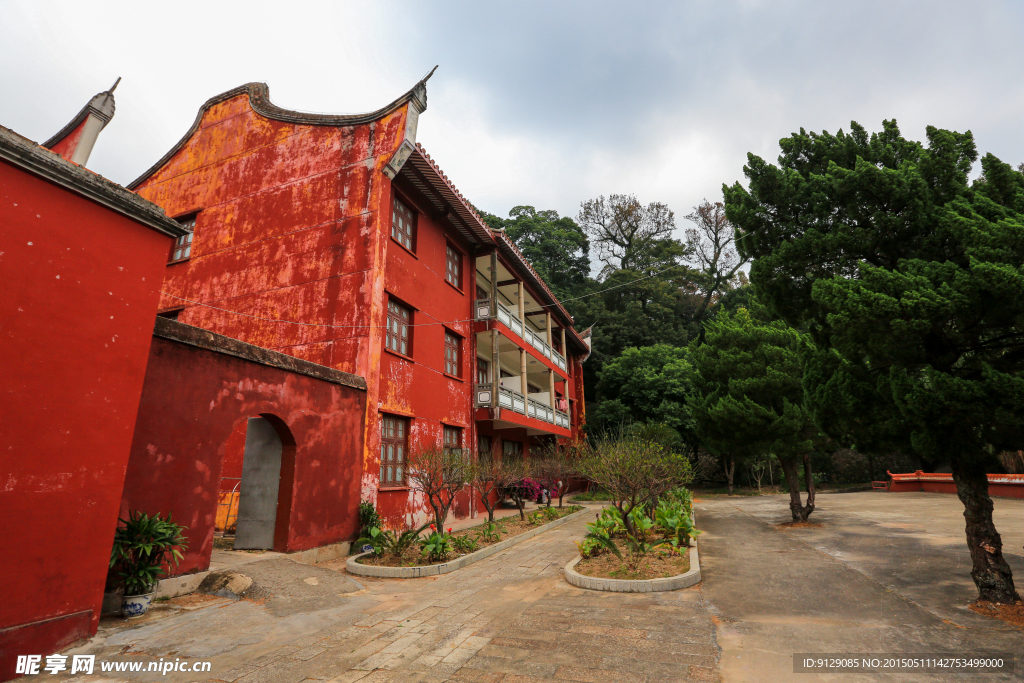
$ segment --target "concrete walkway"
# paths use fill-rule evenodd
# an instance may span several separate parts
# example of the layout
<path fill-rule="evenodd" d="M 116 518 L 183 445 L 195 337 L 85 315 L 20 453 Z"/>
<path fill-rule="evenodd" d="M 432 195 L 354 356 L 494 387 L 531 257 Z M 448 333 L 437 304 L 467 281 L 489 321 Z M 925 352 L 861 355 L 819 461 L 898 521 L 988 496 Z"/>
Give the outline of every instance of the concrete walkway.
<path fill-rule="evenodd" d="M 563 525 L 457 572 L 438 577 L 404 580 L 355 579 L 343 573 L 343 562 L 312 566 L 272 558 L 257 583 L 271 596 L 261 605 L 251 601 L 223 602 L 128 629 L 107 631 L 74 653 L 97 654 L 98 658 L 147 662 L 162 658 L 212 661 L 210 680 L 244 683 L 322 681 L 379 683 L 456 681 L 516 683 L 620 681 L 628 683 L 663 681 L 717 680 L 715 627 L 698 588 L 671 593 L 629 595 L 593 592 L 571 587 L 562 578 L 562 566 L 578 553 L 574 543 L 585 533 L 586 518 Z M 80 676 L 80 681 L 119 680 L 197 681 L 205 676 L 138 674 Z M 302 586 L 315 588 L 316 600 Z"/>
<path fill-rule="evenodd" d="M 793 673 L 793 653 L 939 653 L 1008 652 L 1024 655 L 1024 632 L 1005 623 L 979 616 L 965 607 L 977 594 L 969 574 L 971 565 L 964 540 L 962 506 L 955 496 L 942 494 L 867 492 L 821 495 L 811 519 L 821 527 L 780 529 L 776 525 L 789 520 L 788 496 L 736 497 L 703 500 L 697 504 L 704 595 L 719 620 L 718 643 L 722 649 L 721 676 L 726 683 L 769 681 L 962 681 L 965 674 L 926 675 L 920 674 L 884 675 Z M 1018 590 L 1024 589 L 1024 500 L 996 499 L 996 524 L 1004 538 L 1004 551 L 1017 579 Z M 1016 677 L 994 674 L 974 675 L 969 680 L 1024 680 L 1024 661 L 1018 660 Z"/>

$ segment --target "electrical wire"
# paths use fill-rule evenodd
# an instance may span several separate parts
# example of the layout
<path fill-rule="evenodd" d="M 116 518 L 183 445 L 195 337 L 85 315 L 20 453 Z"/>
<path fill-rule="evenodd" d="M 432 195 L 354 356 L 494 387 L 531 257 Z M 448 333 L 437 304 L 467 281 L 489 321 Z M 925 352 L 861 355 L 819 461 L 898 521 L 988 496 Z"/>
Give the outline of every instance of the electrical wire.
<path fill-rule="evenodd" d="M 196 301 L 161 291 L 166 296 L 195 305 L 262 321 L 290 324 L 302 326 L 350 329 L 387 329 L 387 326 L 371 325 L 340 325 L 317 323 L 311 323 L 263 317 L 222 308 L 205 303 Z M 562 300 L 566 302 L 579 300 L 594 296 L 619 288 L 634 284 L 654 277 L 678 266 L 670 266 L 648 276 L 576 297 Z M 420 327 L 444 325 L 450 325 L 463 322 L 473 322 L 475 318 L 471 318 L 444 322 L 424 323 L 406 325 L 406 327 Z M 533 312 L 560 305 L 560 304 L 551 304 L 538 306 L 524 311 L 525 312 Z"/>

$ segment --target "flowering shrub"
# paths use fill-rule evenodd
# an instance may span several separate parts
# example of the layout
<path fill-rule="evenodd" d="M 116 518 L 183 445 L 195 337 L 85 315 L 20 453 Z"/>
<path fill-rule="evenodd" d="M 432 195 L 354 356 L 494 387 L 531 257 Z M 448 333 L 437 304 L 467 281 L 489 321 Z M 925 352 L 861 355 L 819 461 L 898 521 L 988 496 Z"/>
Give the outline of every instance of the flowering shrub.
<path fill-rule="evenodd" d="M 441 532 L 437 531 L 434 524 L 430 524 L 431 534 L 420 541 L 422 555 L 432 562 L 443 561 L 453 550 L 451 533 L 451 528 Z"/>
<path fill-rule="evenodd" d="M 521 519 L 525 521 L 526 517 L 524 510 L 525 501 L 535 500 L 540 496 L 542 489 L 541 485 L 536 481 L 532 479 L 524 477 L 511 483 L 502 489 L 501 493 L 507 497 L 511 498 L 515 503 L 520 512 Z"/>

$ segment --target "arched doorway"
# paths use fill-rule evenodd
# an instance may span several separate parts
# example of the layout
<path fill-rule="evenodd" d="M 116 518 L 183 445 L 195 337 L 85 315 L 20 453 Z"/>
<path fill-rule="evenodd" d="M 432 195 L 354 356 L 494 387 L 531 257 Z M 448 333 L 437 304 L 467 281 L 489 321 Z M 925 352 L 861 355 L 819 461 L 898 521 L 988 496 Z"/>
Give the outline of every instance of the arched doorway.
<path fill-rule="evenodd" d="M 272 549 L 281 544 L 278 526 L 286 530 L 291 500 L 291 469 L 293 465 L 294 443 L 287 428 L 280 419 L 270 415 L 248 418 L 246 429 L 234 544 L 234 549 Z"/>

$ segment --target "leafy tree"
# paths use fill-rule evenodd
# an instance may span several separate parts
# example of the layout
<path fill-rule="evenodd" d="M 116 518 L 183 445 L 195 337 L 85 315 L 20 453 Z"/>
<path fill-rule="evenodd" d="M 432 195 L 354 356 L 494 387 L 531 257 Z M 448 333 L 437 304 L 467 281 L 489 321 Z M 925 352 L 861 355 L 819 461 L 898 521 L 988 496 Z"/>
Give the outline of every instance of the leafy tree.
<path fill-rule="evenodd" d="M 639 348 L 628 348 L 618 357 L 607 363 L 601 371 L 599 385 L 601 395 L 607 397 L 591 414 L 591 419 L 599 424 L 612 425 L 628 422 L 661 423 L 685 435 L 691 433 L 685 410 L 690 391 L 688 380 L 690 365 L 686 349 L 662 344 Z"/>
<path fill-rule="evenodd" d="M 590 271 L 589 241 L 583 229 L 569 217 L 560 217 L 555 210 L 537 210 L 531 206 L 516 206 L 510 211 L 508 220 L 484 213 L 485 222 L 491 227 L 503 229 L 545 281 L 561 297 L 587 283 Z"/>
<path fill-rule="evenodd" d="M 882 132 L 870 134 L 853 122 L 850 135 L 800 132 L 782 140 L 778 167 L 750 154 L 744 171 L 749 180 L 749 191 L 738 184 L 725 188 L 726 215 L 736 227 L 740 252 L 753 259 L 750 278 L 770 310 L 793 325 L 806 325 L 817 343 L 841 356 L 839 385 L 859 420 L 869 421 L 888 405 L 897 409 L 914 450 L 931 457 L 949 456 L 958 495 L 965 508 L 967 542 L 973 562 L 972 576 L 983 599 L 1011 603 L 1018 598 L 992 517 L 986 470 L 995 466 L 993 453 L 1020 448 L 1024 425 L 1024 177 L 990 154 L 981 159 L 984 181 L 967 182 L 977 155 L 972 135 L 927 127 L 927 145 L 903 138 L 895 121 L 884 121 Z M 834 381 L 823 370 L 814 382 Z"/>
<path fill-rule="evenodd" d="M 811 416 L 805 407 L 801 355 L 808 345 L 808 339 L 782 322 L 763 322 L 755 319 L 746 308 L 734 314 L 722 314 L 708 326 L 704 345 L 692 341 L 690 348 L 692 396 L 689 406 L 702 445 L 723 458 L 731 494 L 736 463 L 774 452 L 782 466 L 790 491 L 793 521 L 805 521 L 814 509 L 815 492 L 810 459 L 817 435 Z M 798 471 L 802 460 L 808 494 L 806 505 L 801 502 Z"/>

